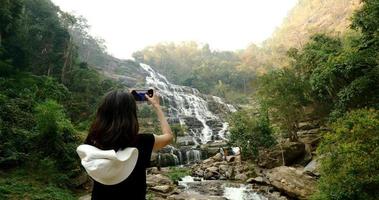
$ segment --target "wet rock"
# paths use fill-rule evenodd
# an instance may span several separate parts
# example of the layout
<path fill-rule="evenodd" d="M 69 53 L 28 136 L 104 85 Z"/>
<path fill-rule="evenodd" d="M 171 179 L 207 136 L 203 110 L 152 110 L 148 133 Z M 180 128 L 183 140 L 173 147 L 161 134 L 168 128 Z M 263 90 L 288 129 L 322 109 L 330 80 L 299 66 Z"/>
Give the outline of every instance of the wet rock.
<path fill-rule="evenodd" d="M 194 181 L 201 181 L 201 178 L 197 177 L 194 177 Z"/>
<path fill-rule="evenodd" d="M 157 192 L 166 193 L 167 193 L 171 191 L 172 189 L 170 185 L 157 185 L 159 186 L 155 186 L 150 189 Z"/>
<path fill-rule="evenodd" d="M 316 184 L 316 180 L 310 176 L 303 174 L 303 169 L 298 169 L 290 167 L 284 166 L 280 166 L 282 167 L 277 167 L 266 172 L 266 176 L 267 176 L 271 184 L 279 190 L 282 191 L 291 197 L 302 199 L 307 199 L 314 193 Z"/>
<path fill-rule="evenodd" d="M 179 146 L 191 146 L 195 145 L 195 142 L 193 141 L 193 137 L 189 136 L 178 136 L 177 139 L 176 144 Z"/>

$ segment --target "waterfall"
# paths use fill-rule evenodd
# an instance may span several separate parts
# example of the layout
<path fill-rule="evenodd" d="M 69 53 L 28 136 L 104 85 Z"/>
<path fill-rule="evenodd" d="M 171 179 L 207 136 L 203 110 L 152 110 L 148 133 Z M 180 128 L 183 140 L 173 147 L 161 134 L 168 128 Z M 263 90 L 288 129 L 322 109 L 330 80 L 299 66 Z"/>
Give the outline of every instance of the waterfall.
<path fill-rule="evenodd" d="M 228 133 L 228 131 L 229 123 L 225 122 L 224 121 L 222 128 L 218 133 L 219 137 L 224 140 L 228 140 L 226 137 L 226 133 Z"/>
<path fill-rule="evenodd" d="M 187 164 L 193 163 L 201 160 L 201 152 L 200 150 L 192 149 L 186 152 L 187 161 Z"/>
<path fill-rule="evenodd" d="M 149 87 L 155 88 L 161 96 L 165 104 L 168 103 L 168 114 L 170 118 L 176 118 L 181 125 L 188 125 L 188 119 L 194 118 L 201 123 L 201 129 L 190 128 L 190 133 L 203 144 L 204 144 L 212 140 L 213 132 L 211 127 L 206 123 L 212 120 L 221 121 L 221 119 L 209 110 L 207 101 L 203 98 L 201 94 L 197 89 L 185 86 L 181 86 L 170 83 L 167 78 L 162 75 L 154 70 L 148 65 L 140 63 L 141 66 L 148 74 L 146 78 L 146 85 Z M 230 112 L 234 112 L 236 110 L 232 105 L 226 104 L 218 97 L 212 97 L 216 102 L 227 106 Z M 221 134 L 224 136 L 227 128 L 223 126 Z M 227 126 L 227 123 L 223 124 Z M 217 134 L 220 135 L 220 132 Z"/>

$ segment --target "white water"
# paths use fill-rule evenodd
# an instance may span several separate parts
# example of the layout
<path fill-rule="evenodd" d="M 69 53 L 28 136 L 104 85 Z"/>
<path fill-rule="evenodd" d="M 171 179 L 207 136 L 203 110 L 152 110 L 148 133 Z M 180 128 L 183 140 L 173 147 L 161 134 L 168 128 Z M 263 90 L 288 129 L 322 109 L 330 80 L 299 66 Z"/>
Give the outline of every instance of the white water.
<path fill-rule="evenodd" d="M 154 70 L 148 65 L 141 63 L 141 67 L 149 74 L 146 78 L 146 84 L 148 87 L 152 87 L 158 90 L 159 94 L 163 99 L 164 103 L 169 104 L 168 109 L 168 114 L 170 118 L 174 118 L 178 119 L 181 125 L 186 125 L 186 118 L 190 117 L 195 117 L 202 125 L 201 130 L 195 129 L 190 131 L 194 137 L 198 138 L 202 144 L 204 144 L 212 140 L 213 133 L 212 128 L 207 125 L 207 121 L 212 120 L 216 120 L 222 122 L 222 128 L 217 134 L 223 139 L 227 138 L 224 136 L 227 132 L 228 127 L 228 123 L 224 122 L 217 116 L 208 109 L 208 104 L 206 100 L 201 97 L 201 93 L 196 89 L 184 86 L 175 85 L 168 81 L 167 78 L 160 74 Z M 229 110 L 229 112 L 233 112 L 237 110 L 231 105 L 224 103 L 221 98 L 213 96 L 213 99 L 218 103 L 226 106 Z"/>
<path fill-rule="evenodd" d="M 187 165 L 188 164 L 202 160 L 201 159 L 201 152 L 200 150 L 192 149 L 186 152 L 187 161 Z"/>
<path fill-rule="evenodd" d="M 241 184 L 239 187 L 230 187 L 224 186 L 228 184 L 223 184 L 222 189 L 223 187 L 223 197 L 227 198 L 229 200 L 267 200 L 269 199 L 265 197 L 260 195 L 248 188 L 249 186 Z M 182 180 L 177 183 L 182 186 L 186 189 L 187 192 L 191 191 L 194 192 L 198 192 L 191 189 L 191 187 L 187 184 L 195 182 L 193 177 L 191 176 L 186 176 L 180 179 Z M 197 182 L 200 183 L 207 184 L 207 181 L 202 179 L 201 182 Z"/>
<path fill-rule="evenodd" d="M 177 182 L 179 183 L 177 184 L 184 186 L 187 190 L 188 186 L 187 183 L 189 183 L 194 182 L 194 178 L 191 176 L 186 176 L 180 179 L 182 180 Z"/>
<path fill-rule="evenodd" d="M 228 140 L 226 136 L 226 134 L 230 133 L 228 132 L 229 124 L 228 122 L 224 122 L 222 128 L 218 133 L 219 137 L 224 140 Z"/>
<path fill-rule="evenodd" d="M 228 199 L 229 200 L 269 200 L 265 197 L 261 196 L 247 188 L 247 186 L 243 185 L 239 186 L 241 187 L 225 187 L 224 190 L 224 197 Z"/>

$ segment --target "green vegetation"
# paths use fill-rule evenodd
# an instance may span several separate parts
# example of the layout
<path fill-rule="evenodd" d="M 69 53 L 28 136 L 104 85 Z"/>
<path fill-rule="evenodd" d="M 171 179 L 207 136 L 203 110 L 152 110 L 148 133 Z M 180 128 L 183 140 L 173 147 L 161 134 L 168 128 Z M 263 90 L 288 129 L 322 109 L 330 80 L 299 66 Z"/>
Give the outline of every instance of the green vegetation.
<path fill-rule="evenodd" d="M 53 176 L 59 176 L 62 174 L 50 174 L 50 173 L 46 176 L 48 172 L 39 172 L 31 170 L 18 170 L 10 172 L 6 174 L 0 174 L 0 199 L 28 199 L 32 200 L 43 199 L 64 199 L 71 200 L 77 199 L 73 193 L 73 192 L 65 188 L 60 187 L 52 183 L 48 179 L 48 177 Z"/>
<path fill-rule="evenodd" d="M 358 200 L 373 200 L 379 198 L 379 193 L 377 189 L 379 185 L 379 175 L 378 171 L 379 161 L 379 112 L 373 109 L 369 110 L 365 109 L 359 109 L 346 114 L 331 125 L 332 131 L 325 133 L 323 141 L 318 149 L 319 154 L 323 155 L 321 161 L 321 169 L 322 175 L 319 184 L 319 192 L 315 194 L 314 199 L 324 200 L 325 199 L 347 200 L 351 199 Z"/>
<path fill-rule="evenodd" d="M 280 29 L 261 47 L 253 45 L 239 52 L 212 51 L 208 45 L 200 45 L 194 42 L 184 42 L 180 44 L 164 43 L 148 47 L 133 54 L 136 60 L 153 66 L 175 83 L 198 88 L 201 92 L 226 98 L 229 102 L 254 105 L 234 113 L 230 118 L 230 143 L 241 148 L 244 158 L 256 160 L 260 150 L 276 145 L 276 138 L 298 141 L 299 122 L 315 119 L 332 130 L 324 134 L 318 151 L 321 161 L 321 178 L 314 199 L 378 199 L 379 177 L 378 173 L 379 81 L 379 0 L 363 0 L 360 8 L 349 21 L 347 20 L 358 6 L 357 1 L 341 0 L 331 1 L 311 0 L 301 0 Z M 107 91 L 120 86 L 97 71 L 99 69 L 119 75 L 132 74 L 137 86 L 142 76 L 137 73 L 139 65 L 132 61 L 122 61 L 108 56 L 103 40 L 91 37 L 88 33 L 88 25 L 84 17 L 76 17 L 62 11 L 49 0 L 0 0 L 0 183 L 0 199 L 74 199 L 75 178 L 82 171 L 74 149 L 82 140 L 92 118 L 99 99 Z M 158 132 L 159 126 L 154 112 L 147 106 L 141 106 L 138 112 L 140 117 L 141 131 Z M 186 168 L 171 168 L 167 175 L 175 182 L 190 173 Z M 172 129 L 176 136 L 185 134 L 185 127 L 173 124 Z M 344 29 L 351 23 L 351 29 Z M 150 194 L 149 199 L 155 198 Z"/>
<path fill-rule="evenodd" d="M 170 167 L 170 169 L 168 173 L 166 174 L 171 180 L 175 182 L 180 181 L 183 177 L 191 175 L 191 170 L 187 168 L 175 167 Z"/>
<path fill-rule="evenodd" d="M 80 172 L 80 167 L 75 150 L 76 146 L 81 142 L 79 131 L 86 130 L 97 103 L 101 96 L 107 91 L 116 86 L 114 82 L 106 79 L 80 59 L 70 33 L 70 28 L 74 27 L 77 21 L 76 17 L 63 12 L 49 0 L 31 0 L 17 1 L 0 0 L 0 19 L 0 167 L 3 172 L 1 178 L 0 198 L 5 199 L 74 199 L 74 196 L 70 190 L 75 186 L 74 180 Z"/>
<path fill-rule="evenodd" d="M 276 143 L 275 140 L 268 116 L 266 111 L 262 111 L 259 116 L 255 116 L 252 111 L 244 110 L 245 111 L 240 111 L 233 114 L 230 121 L 231 128 L 230 131 L 230 141 L 233 145 L 242 148 L 242 155 L 245 159 L 248 158 L 257 159 L 258 154 L 260 149 L 264 148 L 268 148 L 272 146 Z"/>
<path fill-rule="evenodd" d="M 339 37 L 323 34 L 316 34 L 310 37 L 310 41 L 304 45 L 302 49 L 291 48 L 287 53 L 290 62 L 287 68 L 274 69 L 259 77 L 256 83 L 257 88 L 256 99 L 259 105 L 266 107 L 272 124 L 267 124 L 266 120 L 260 124 L 268 126 L 263 130 L 268 130 L 272 127 L 277 127 L 276 133 L 283 133 L 282 137 L 297 140 L 298 123 L 311 119 L 318 119 L 327 126 L 331 127 L 331 131 L 325 134 L 318 150 L 321 161 L 321 177 L 315 199 L 378 199 L 379 195 L 377 189 L 379 185 L 378 178 L 378 143 L 379 75 L 379 16 L 379 2 L 375 0 L 365 0 L 361 9 L 355 13 L 352 19 L 352 30 L 344 35 Z M 231 131 L 234 144 L 244 147 L 255 153 L 257 147 L 245 145 L 249 139 L 245 136 L 261 133 L 260 130 L 251 131 L 258 127 L 251 115 L 244 115 L 237 113 L 231 123 L 232 127 Z M 250 140 L 258 140 L 260 136 L 254 135 Z"/>

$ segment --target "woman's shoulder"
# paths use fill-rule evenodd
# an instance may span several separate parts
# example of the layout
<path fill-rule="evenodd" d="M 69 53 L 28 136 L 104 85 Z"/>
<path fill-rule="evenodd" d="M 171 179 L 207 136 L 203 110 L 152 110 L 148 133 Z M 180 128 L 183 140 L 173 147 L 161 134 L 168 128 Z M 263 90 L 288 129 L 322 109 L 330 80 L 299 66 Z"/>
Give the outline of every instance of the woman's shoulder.
<path fill-rule="evenodd" d="M 149 138 L 154 137 L 154 134 L 152 133 L 141 133 L 137 134 L 137 137 L 140 138 Z"/>
<path fill-rule="evenodd" d="M 137 135 L 137 139 L 138 143 L 151 143 L 153 144 L 155 140 L 154 134 L 150 133 L 140 133 Z"/>

